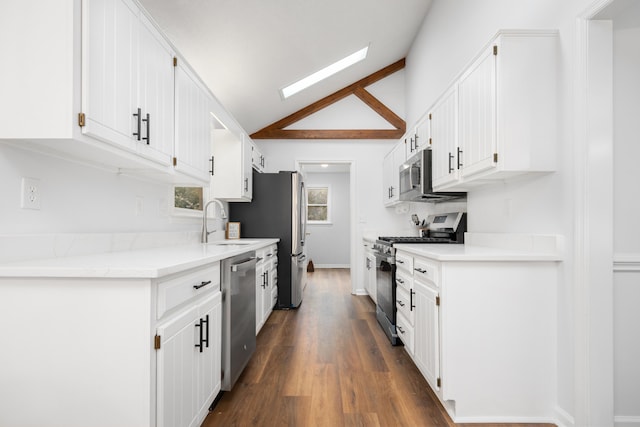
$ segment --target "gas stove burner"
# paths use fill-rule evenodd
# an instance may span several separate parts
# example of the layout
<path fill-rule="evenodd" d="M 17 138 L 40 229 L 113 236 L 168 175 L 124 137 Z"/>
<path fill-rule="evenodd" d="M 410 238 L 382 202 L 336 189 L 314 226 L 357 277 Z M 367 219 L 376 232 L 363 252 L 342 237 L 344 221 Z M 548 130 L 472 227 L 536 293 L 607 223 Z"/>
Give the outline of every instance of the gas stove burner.
<path fill-rule="evenodd" d="M 403 236 L 383 236 L 378 239 L 392 244 L 407 243 L 407 244 L 412 243 L 455 243 L 450 238 L 430 237 Z"/>

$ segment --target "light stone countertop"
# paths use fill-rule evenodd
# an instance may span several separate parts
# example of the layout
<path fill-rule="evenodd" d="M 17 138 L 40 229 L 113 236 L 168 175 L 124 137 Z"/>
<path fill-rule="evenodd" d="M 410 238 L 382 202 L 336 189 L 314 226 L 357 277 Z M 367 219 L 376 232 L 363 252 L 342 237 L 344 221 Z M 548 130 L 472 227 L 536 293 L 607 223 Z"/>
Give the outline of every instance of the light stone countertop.
<path fill-rule="evenodd" d="M 53 258 L 27 260 L 0 264 L 0 278 L 15 277 L 45 277 L 58 278 L 67 277 L 100 278 L 157 278 L 191 269 L 250 251 L 256 250 L 278 242 L 278 238 L 262 239 L 241 239 L 230 241 L 217 241 L 206 244 L 193 244 L 137 250 Z"/>
<path fill-rule="evenodd" d="M 469 245 L 465 244 L 395 244 L 394 247 L 400 251 L 405 251 L 415 255 L 421 256 L 439 261 L 553 261 L 562 261 L 561 255 L 557 253 L 510 249 Z"/>

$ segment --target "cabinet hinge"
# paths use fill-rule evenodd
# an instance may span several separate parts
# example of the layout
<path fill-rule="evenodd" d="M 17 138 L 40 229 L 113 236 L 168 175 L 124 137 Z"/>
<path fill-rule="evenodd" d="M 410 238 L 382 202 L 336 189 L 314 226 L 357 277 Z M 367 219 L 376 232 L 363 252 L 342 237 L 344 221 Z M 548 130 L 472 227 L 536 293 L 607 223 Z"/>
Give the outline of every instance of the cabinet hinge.
<path fill-rule="evenodd" d="M 173 157 L 173 165 L 174 167 L 177 166 L 177 158 L 175 157 Z"/>
<path fill-rule="evenodd" d="M 439 388 L 441 387 L 441 379 L 439 376 L 436 381 L 438 389 Z"/>
<path fill-rule="evenodd" d="M 498 47 L 499 46 L 495 45 L 493 47 L 493 55 L 496 56 L 497 56 L 498 52 Z"/>
<path fill-rule="evenodd" d="M 436 306 L 440 306 L 440 297 L 438 296 L 436 296 Z"/>
<path fill-rule="evenodd" d="M 154 340 L 154 349 L 157 350 L 161 348 L 161 336 L 159 335 L 155 335 Z"/>
<path fill-rule="evenodd" d="M 85 125 L 85 114 L 81 112 L 81 113 L 78 114 L 78 124 L 80 127 L 84 127 Z"/>
<path fill-rule="evenodd" d="M 493 162 L 496 163 L 498 162 L 498 153 L 494 153 L 493 156 Z"/>
<path fill-rule="evenodd" d="M 432 115 L 433 114 L 429 113 L 428 118 L 430 120 L 432 120 Z"/>
<path fill-rule="evenodd" d="M 173 66 L 176 67 L 178 62 L 178 61 L 177 57 L 173 57 Z"/>
<path fill-rule="evenodd" d="M 432 138 L 429 138 L 429 145 L 432 145 Z"/>

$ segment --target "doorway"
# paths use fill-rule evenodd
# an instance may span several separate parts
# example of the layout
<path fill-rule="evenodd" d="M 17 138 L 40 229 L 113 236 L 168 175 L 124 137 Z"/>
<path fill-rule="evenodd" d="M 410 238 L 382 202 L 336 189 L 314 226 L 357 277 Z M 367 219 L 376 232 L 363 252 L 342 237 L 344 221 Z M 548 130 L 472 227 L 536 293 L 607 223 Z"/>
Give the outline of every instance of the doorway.
<path fill-rule="evenodd" d="M 298 160 L 295 168 L 302 173 L 306 188 L 308 192 L 308 206 L 307 215 L 309 220 L 307 225 L 306 248 L 307 258 L 313 262 L 314 268 L 347 268 L 351 270 L 352 292 L 355 282 L 355 237 L 354 222 L 355 214 L 354 198 L 355 190 L 355 181 L 354 177 L 355 165 L 354 161 L 318 160 Z"/>

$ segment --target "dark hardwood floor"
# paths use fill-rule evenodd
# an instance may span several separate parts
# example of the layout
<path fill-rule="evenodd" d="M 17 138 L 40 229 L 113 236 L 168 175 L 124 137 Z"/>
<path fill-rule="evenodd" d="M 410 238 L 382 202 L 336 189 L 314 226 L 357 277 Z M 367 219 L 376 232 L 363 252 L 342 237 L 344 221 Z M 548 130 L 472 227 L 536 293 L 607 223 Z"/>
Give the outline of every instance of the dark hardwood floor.
<path fill-rule="evenodd" d="M 450 419 L 420 373 L 402 347 L 392 347 L 375 319 L 375 306 L 368 296 L 351 296 L 349 269 L 318 269 L 308 275 L 308 283 L 301 307 L 296 310 L 274 311 L 258 336 L 256 352 L 231 392 L 226 392 L 203 423 L 203 427 L 227 426 L 457 426 Z M 501 426 L 524 427 L 524 423 Z"/>

